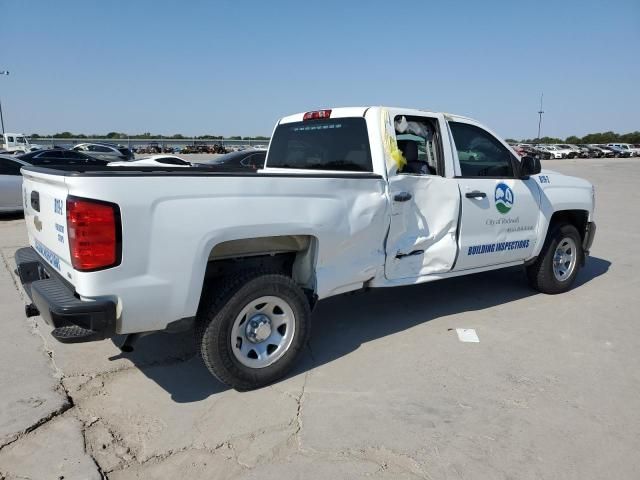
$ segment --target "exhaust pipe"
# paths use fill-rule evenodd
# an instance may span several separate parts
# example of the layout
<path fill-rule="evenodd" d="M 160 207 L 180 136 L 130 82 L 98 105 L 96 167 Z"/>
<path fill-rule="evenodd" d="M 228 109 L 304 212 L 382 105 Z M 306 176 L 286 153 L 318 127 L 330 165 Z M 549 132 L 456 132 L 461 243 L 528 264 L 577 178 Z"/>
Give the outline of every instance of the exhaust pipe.
<path fill-rule="evenodd" d="M 134 345 L 143 334 L 137 333 L 133 333 L 127 335 L 124 341 L 120 347 L 120 350 L 124 353 L 130 353 L 134 351 Z"/>

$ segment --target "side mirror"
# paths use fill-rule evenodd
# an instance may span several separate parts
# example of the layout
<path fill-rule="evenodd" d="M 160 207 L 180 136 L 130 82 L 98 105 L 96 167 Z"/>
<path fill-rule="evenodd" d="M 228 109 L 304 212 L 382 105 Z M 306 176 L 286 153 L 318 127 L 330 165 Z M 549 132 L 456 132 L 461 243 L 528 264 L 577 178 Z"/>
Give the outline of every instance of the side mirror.
<path fill-rule="evenodd" d="M 541 165 L 540 160 L 536 157 L 528 156 L 524 156 L 521 160 L 521 175 L 523 178 L 527 178 L 531 175 L 539 174 L 541 171 Z"/>

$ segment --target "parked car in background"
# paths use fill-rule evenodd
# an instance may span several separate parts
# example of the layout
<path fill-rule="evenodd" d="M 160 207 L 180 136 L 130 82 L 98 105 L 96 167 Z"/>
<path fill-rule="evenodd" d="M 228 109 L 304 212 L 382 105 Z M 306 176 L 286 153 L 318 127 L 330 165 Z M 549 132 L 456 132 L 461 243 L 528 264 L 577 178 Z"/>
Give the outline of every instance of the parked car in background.
<path fill-rule="evenodd" d="M 604 153 L 601 149 L 585 144 L 580 144 L 577 146 L 587 152 L 588 159 L 589 158 L 598 158 L 603 157 L 605 152 Z"/>
<path fill-rule="evenodd" d="M 560 159 L 564 158 L 563 153 L 551 145 L 536 145 L 535 148 L 540 151 L 547 153 L 551 159 Z"/>
<path fill-rule="evenodd" d="M 40 150 L 17 156 L 19 159 L 32 165 L 45 167 L 49 166 L 72 165 L 85 165 L 102 166 L 107 165 L 107 161 L 94 158 L 77 151 L 60 148 L 51 148 L 53 149 Z"/>
<path fill-rule="evenodd" d="M 558 144 L 557 147 L 563 150 L 568 150 L 569 152 L 567 156 L 567 158 L 574 158 L 584 156 L 583 152 L 580 148 L 574 145 L 566 144 Z"/>
<path fill-rule="evenodd" d="M 212 167 L 210 166 L 222 167 L 226 170 L 232 169 L 247 170 L 257 170 L 263 168 L 265 161 L 267 150 L 257 149 L 249 149 L 240 151 L 228 153 L 215 158 L 194 164 L 197 167 Z"/>
<path fill-rule="evenodd" d="M 107 161 L 135 160 L 135 155 L 131 150 L 125 146 L 99 143 L 83 143 L 74 146 L 72 150 L 81 152 L 94 158 Z"/>
<path fill-rule="evenodd" d="M 26 162 L 7 154 L 8 155 L 0 155 L 0 212 L 15 212 L 23 210 L 22 183 L 22 176 L 20 170 L 23 166 L 28 166 Z"/>
<path fill-rule="evenodd" d="M 631 151 L 615 146 L 606 145 L 602 145 L 601 148 L 606 149 L 607 149 L 613 152 L 613 157 L 618 158 L 626 158 L 631 157 Z"/>
<path fill-rule="evenodd" d="M 192 167 L 191 163 L 179 157 L 170 155 L 153 155 L 149 157 L 141 158 L 133 161 L 111 162 L 107 166 L 114 167 L 120 166 L 135 167 L 140 167 L 153 166 L 157 167 L 161 166 L 174 167 Z"/>
<path fill-rule="evenodd" d="M 576 154 L 576 152 L 569 148 L 557 144 L 553 145 L 549 145 L 558 151 L 562 154 L 562 158 L 575 158 Z"/>
<path fill-rule="evenodd" d="M 629 152 L 631 158 L 632 157 L 636 156 L 640 156 L 640 149 L 636 148 L 632 145 L 627 143 L 610 143 L 606 145 L 609 146 L 620 148 L 621 150 Z"/>
<path fill-rule="evenodd" d="M 553 158 L 551 153 L 545 150 L 542 150 L 536 147 L 532 146 L 526 146 L 525 149 L 528 155 L 533 156 L 540 159 L 548 160 L 552 158 Z"/>
<path fill-rule="evenodd" d="M 583 158 L 588 158 L 590 157 L 590 153 L 588 149 L 579 145 L 570 144 L 569 146 L 574 149 L 578 151 L 578 157 Z"/>
<path fill-rule="evenodd" d="M 222 145 L 217 143 L 213 145 L 199 143 L 197 142 L 193 145 L 186 145 L 182 148 L 180 153 L 185 154 L 201 153 L 216 154 L 223 154 L 228 153 L 228 149 L 227 149 Z"/>
<path fill-rule="evenodd" d="M 614 152 L 613 151 L 596 144 L 590 144 L 587 146 L 593 149 L 597 150 L 602 154 L 599 156 L 604 157 L 609 157 L 609 158 L 614 156 Z"/>

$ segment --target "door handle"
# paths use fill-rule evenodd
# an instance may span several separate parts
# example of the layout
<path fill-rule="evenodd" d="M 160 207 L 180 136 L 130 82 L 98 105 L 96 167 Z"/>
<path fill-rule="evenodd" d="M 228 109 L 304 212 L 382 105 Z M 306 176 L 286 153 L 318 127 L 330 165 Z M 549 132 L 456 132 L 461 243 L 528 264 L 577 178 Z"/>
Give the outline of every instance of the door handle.
<path fill-rule="evenodd" d="M 401 192 L 394 195 L 393 200 L 397 202 L 405 202 L 411 199 L 412 197 L 411 193 L 407 192 Z"/>
<path fill-rule="evenodd" d="M 486 193 L 475 190 L 476 191 L 468 192 L 465 194 L 466 198 L 486 198 Z"/>
<path fill-rule="evenodd" d="M 31 193 L 30 202 L 32 207 L 35 211 L 40 212 L 40 203 L 39 192 L 34 190 Z"/>

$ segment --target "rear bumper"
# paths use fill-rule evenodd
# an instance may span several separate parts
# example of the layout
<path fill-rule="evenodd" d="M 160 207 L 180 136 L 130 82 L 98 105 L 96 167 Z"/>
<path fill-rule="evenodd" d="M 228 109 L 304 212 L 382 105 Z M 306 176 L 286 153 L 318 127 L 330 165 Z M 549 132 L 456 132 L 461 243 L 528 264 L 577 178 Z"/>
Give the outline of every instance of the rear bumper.
<path fill-rule="evenodd" d="M 76 343 L 100 340 L 114 336 L 116 323 L 116 306 L 114 302 L 109 300 L 100 300 L 88 301 L 79 299 L 72 286 L 65 281 L 57 272 L 53 271 L 43 262 L 33 248 L 29 247 L 16 250 L 15 258 L 17 266 L 17 273 L 26 292 L 39 312 L 34 312 L 32 307 L 25 310 L 33 315 L 39 313 L 46 323 L 54 327 L 52 334 L 56 339 L 64 343 Z"/>

